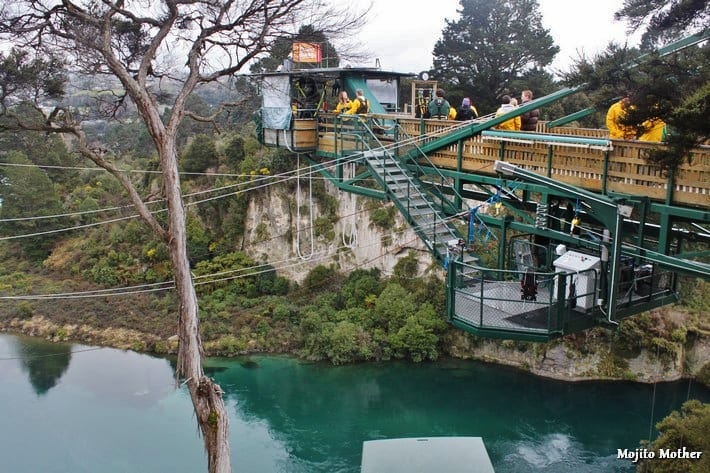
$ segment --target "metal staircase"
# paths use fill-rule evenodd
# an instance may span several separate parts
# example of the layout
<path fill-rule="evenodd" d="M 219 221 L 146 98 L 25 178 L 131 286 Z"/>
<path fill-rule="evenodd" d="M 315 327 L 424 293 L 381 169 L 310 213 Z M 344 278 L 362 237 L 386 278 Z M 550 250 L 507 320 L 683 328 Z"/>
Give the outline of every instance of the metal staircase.
<path fill-rule="evenodd" d="M 364 160 L 375 178 L 385 190 L 390 199 L 400 211 L 429 250 L 441 264 L 446 264 L 447 254 L 457 247 L 460 237 L 451 222 L 443 212 L 441 206 L 436 203 L 432 195 L 425 191 L 422 184 L 413 173 L 403 166 L 399 160 L 386 148 L 364 152 Z"/>

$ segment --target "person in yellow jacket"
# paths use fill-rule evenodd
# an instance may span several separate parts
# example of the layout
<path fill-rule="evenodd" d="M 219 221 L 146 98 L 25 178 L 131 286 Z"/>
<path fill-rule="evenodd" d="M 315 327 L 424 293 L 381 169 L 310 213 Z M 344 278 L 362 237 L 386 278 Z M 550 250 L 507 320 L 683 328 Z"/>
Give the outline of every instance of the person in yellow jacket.
<path fill-rule="evenodd" d="M 457 111 L 456 111 L 455 107 L 451 106 L 449 110 L 448 116 L 448 120 L 455 120 L 457 115 Z"/>
<path fill-rule="evenodd" d="M 641 141 L 660 142 L 665 141 L 667 133 L 666 124 L 662 119 L 656 117 L 647 120 L 642 123 L 640 127 L 640 133 L 637 140 Z"/>
<path fill-rule="evenodd" d="M 612 139 L 619 139 L 630 140 L 636 138 L 636 132 L 635 127 L 628 125 L 622 123 L 625 118 L 630 106 L 630 97 L 626 95 L 617 102 L 612 105 L 608 110 L 606 117 L 606 125 L 609 131 L 609 137 Z"/>
<path fill-rule="evenodd" d="M 506 130 L 515 131 L 521 129 L 521 116 L 517 116 L 513 118 L 497 125 L 495 128 L 501 130 Z M 504 95 L 501 100 L 501 105 L 496 112 L 495 117 L 498 117 L 512 111 L 517 107 L 511 103 L 511 97 L 507 95 Z"/>
<path fill-rule="evenodd" d="M 344 113 L 352 115 L 357 114 L 362 114 L 369 113 L 370 109 L 370 105 L 368 100 L 364 96 L 363 89 L 356 89 L 356 97 L 352 100 L 350 108 Z"/>
<path fill-rule="evenodd" d="M 341 91 L 339 95 L 338 102 L 335 108 L 334 112 L 337 114 L 342 114 L 347 112 L 351 107 L 351 102 L 348 96 L 347 91 Z"/>

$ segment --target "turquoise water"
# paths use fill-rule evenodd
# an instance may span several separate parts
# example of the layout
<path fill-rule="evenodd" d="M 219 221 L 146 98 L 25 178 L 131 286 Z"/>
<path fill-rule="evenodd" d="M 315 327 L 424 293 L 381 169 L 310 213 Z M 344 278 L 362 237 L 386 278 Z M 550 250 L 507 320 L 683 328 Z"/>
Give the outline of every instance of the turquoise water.
<path fill-rule="evenodd" d="M 689 381 L 660 384 L 655 387 L 630 383 L 564 383 L 537 378 L 518 371 L 475 362 L 445 361 L 428 364 L 387 363 L 336 367 L 325 364 L 310 364 L 283 357 L 251 357 L 242 359 L 209 360 L 207 370 L 223 387 L 231 419 L 231 443 L 234 472 L 358 472 L 362 441 L 380 438 L 459 435 L 483 437 L 497 473 L 530 472 L 634 472 L 631 461 L 615 459 L 617 448 L 637 448 L 639 439 L 648 438 L 652 412 L 654 424 L 689 397 L 710 401 L 710 393 Z M 50 344 L 38 339 L 0 335 L 0 473 L 109 472 L 206 472 L 206 463 L 186 389 L 174 389 L 171 360 L 124 351 L 66 344 Z"/>

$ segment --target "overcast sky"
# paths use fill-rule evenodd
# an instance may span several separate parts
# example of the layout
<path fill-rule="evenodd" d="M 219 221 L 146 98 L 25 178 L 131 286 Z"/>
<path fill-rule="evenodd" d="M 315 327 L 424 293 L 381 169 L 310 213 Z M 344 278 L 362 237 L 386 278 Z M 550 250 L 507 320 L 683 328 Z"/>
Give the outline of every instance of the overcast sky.
<path fill-rule="evenodd" d="M 445 19 L 454 20 L 460 18 L 456 13 L 460 0 L 372 0 L 373 8 L 368 23 L 363 27 L 361 39 L 372 54 L 372 63 L 356 65 L 374 66 L 377 57 L 383 69 L 404 72 L 417 72 L 430 69 L 432 65 L 432 51 L 445 26 Z M 596 0 L 592 1 L 570 0 L 538 0 L 543 18 L 543 24 L 549 31 L 560 50 L 552 66 L 557 69 L 566 69 L 572 58 L 578 57 L 578 51 L 583 51 L 588 57 L 605 49 L 609 41 L 626 42 L 625 25 L 614 21 L 613 14 L 623 6 L 623 0 Z M 634 46 L 638 42 L 630 39 L 629 44 Z"/>

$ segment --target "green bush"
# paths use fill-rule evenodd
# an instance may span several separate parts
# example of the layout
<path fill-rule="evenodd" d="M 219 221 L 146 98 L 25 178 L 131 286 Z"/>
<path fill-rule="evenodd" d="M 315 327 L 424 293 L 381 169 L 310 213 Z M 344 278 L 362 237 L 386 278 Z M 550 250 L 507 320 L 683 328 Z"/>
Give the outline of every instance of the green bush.
<path fill-rule="evenodd" d="M 344 301 L 346 307 L 365 307 L 372 302 L 372 296 L 378 297 L 382 290 L 383 286 L 380 277 L 381 273 L 379 269 L 375 268 L 369 270 L 357 269 L 350 273 L 343 284 L 341 291 Z M 368 297 L 370 298 L 368 303 Z"/>
<path fill-rule="evenodd" d="M 334 225 L 330 219 L 326 216 L 322 216 L 315 219 L 313 225 L 314 231 L 314 235 L 324 241 L 332 241 L 335 237 L 335 230 Z"/>
<path fill-rule="evenodd" d="M 326 354 L 329 360 L 334 364 L 341 364 L 354 361 L 361 359 L 361 354 L 360 339 L 363 338 L 362 328 L 353 323 L 348 321 L 343 321 L 334 325 L 332 330 L 328 333 Z"/>
<path fill-rule="evenodd" d="M 205 134 L 197 134 L 182 155 L 180 160 L 184 171 L 188 173 L 201 173 L 218 164 L 218 156 L 216 146 L 214 140 Z"/>
<path fill-rule="evenodd" d="M 303 285 L 308 291 L 320 291 L 326 289 L 332 286 L 328 282 L 334 279 L 337 274 L 335 267 L 331 266 L 318 265 L 309 272 L 304 280 Z"/>
<path fill-rule="evenodd" d="M 710 471 L 710 457 L 706 454 L 710 449 L 710 405 L 696 400 L 685 401 L 679 412 L 675 411 L 655 425 L 659 433 L 659 437 L 648 445 L 649 450 L 655 451 L 655 458 L 650 460 L 642 459 L 637 465 L 637 471 L 653 473 L 704 473 Z M 674 451 L 684 448 L 691 451 L 704 452 L 699 459 L 673 459 L 659 460 L 659 453 L 662 448 Z"/>
<path fill-rule="evenodd" d="M 22 319 L 28 319 L 32 317 L 34 310 L 32 304 L 28 301 L 21 301 L 17 304 L 16 311 L 16 316 Z"/>
<path fill-rule="evenodd" d="M 390 230 L 394 227 L 395 221 L 395 217 L 397 210 L 393 205 L 389 205 L 381 207 L 373 209 L 370 213 L 370 220 L 372 224 L 379 228 L 383 230 Z"/>

